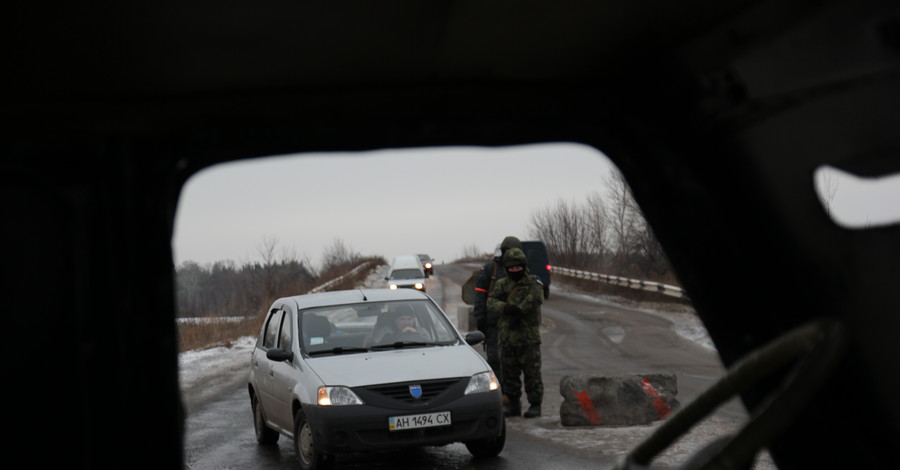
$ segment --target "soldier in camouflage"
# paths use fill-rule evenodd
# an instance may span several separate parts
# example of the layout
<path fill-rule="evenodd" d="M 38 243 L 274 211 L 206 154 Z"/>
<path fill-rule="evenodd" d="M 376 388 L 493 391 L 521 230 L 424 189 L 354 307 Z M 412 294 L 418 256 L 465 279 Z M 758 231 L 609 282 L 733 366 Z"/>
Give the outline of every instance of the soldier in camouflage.
<path fill-rule="evenodd" d="M 530 406 L 524 415 L 527 419 L 540 416 L 543 393 L 543 386 L 541 374 L 541 336 L 540 332 L 541 318 L 541 306 L 544 300 L 543 286 L 537 277 L 528 273 L 527 260 L 523 251 L 518 248 L 511 248 L 503 255 L 503 264 L 508 276 L 497 281 L 488 296 L 488 313 L 499 316 L 499 341 L 501 352 L 502 387 L 509 400 L 509 404 L 505 412 L 506 416 L 519 416 L 521 412 L 520 398 L 522 387 L 520 376 L 524 375 L 524 387 Z"/>
<path fill-rule="evenodd" d="M 492 259 L 486 262 L 479 273 L 474 285 L 474 314 L 477 324 L 477 329 L 484 333 L 485 337 L 484 347 L 487 361 L 497 376 L 502 378 L 502 368 L 500 356 L 498 323 L 500 315 L 494 314 L 489 314 L 487 307 L 488 296 L 493 286 L 498 279 L 505 277 L 506 273 L 502 266 L 502 255 L 511 248 L 521 248 L 521 241 L 516 236 L 506 236 L 499 246 L 499 250 Z"/>

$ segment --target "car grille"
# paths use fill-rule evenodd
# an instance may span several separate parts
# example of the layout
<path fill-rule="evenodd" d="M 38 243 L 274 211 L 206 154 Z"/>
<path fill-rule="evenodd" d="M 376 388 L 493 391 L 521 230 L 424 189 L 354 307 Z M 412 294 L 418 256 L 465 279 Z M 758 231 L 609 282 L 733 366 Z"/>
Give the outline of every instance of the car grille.
<path fill-rule="evenodd" d="M 364 389 L 382 396 L 405 403 L 416 403 L 430 400 L 442 394 L 455 385 L 464 379 L 459 378 L 417 382 L 411 382 L 379 385 L 366 387 Z M 410 385 L 420 385 L 422 389 L 422 397 L 417 399 L 412 396 L 410 390 Z"/>

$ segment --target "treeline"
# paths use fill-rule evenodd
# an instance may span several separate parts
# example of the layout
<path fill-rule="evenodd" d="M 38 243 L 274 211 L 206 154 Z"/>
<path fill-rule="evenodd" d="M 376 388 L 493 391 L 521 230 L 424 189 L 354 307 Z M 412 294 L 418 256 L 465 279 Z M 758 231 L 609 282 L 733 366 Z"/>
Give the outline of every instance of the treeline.
<path fill-rule="evenodd" d="M 552 263 L 556 265 L 613 275 L 665 282 L 674 282 L 674 277 L 668 260 L 660 245 L 637 205 L 623 176 L 616 170 L 605 180 L 605 191 L 592 194 L 582 203 L 561 200 L 533 212 L 528 227 L 530 237 L 544 241 L 550 253 Z"/>
<path fill-rule="evenodd" d="M 325 282 L 343 275 L 367 259 L 354 251 L 339 238 L 324 252 L 322 268 L 318 271 L 314 269 L 308 259 L 300 259 L 293 250 L 278 250 L 278 240 L 266 237 L 257 249 L 262 260 L 239 264 L 231 260 L 216 262 L 210 265 L 201 265 L 192 261 L 186 261 L 176 268 L 178 316 L 183 317 L 233 316 L 253 316 L 262 312 L 277 298 L 290 295 L 304 294 Z"/>

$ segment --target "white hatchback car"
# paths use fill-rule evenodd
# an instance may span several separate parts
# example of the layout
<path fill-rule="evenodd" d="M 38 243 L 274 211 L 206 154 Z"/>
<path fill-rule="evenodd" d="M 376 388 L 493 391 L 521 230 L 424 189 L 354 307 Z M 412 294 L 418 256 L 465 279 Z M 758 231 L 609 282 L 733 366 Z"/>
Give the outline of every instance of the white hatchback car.
<path fill-rule="evenodd" d="M 477 330 L 462 337 L 435 302 L 426 294 L 412 289 L 375 289 L 320 293 L 278 299 L 270 308 L 251 358 L 249 389 L 257 440 L 261 444 L 274 444 L 281 434 L 293 439 L 302 468 L 311 470 L 331 462 L 335 454 L 463 442 L 476 458 L 499 455 L 505 443 L 505 427 L 498 381 L 485 360 L 471 346 L 484 340 Z"/>

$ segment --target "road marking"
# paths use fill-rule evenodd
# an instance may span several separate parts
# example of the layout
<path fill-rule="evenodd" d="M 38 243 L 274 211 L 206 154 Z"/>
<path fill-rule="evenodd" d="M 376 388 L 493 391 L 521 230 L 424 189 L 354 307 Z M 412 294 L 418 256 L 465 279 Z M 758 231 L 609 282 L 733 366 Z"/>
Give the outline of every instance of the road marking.
<path fill-rule="evenodd" d="M 613 342 L 617 344 L 621 344 L 625 337 L 625 332 L 623 328 L 619 326 L 609 326 L 611 327 L 606 327 L 601 330 L 603 334 L 607 337 Z"/>

